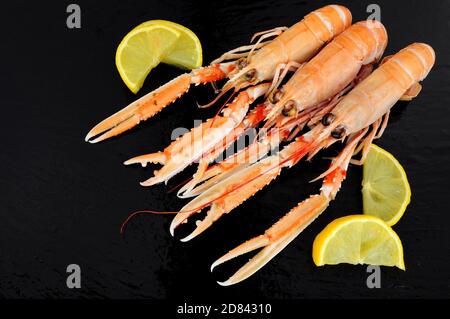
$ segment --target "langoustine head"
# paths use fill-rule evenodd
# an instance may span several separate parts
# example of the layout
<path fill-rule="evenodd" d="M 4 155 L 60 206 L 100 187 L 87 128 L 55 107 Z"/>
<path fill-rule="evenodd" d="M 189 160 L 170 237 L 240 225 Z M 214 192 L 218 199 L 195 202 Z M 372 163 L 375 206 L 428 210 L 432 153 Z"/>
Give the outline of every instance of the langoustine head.
<path fill-rule="evenodd" d="M 270 99 L 274 106 L 267 119 L 273 119 L 280 114 L 288 117 L 294 117 L 304 110 L 330 99 L 341 92 L 356 79 L 362 67 L 371 65 L 380 59 L 387 45 L 387 33 L 384 27 L 380 22 L 373 20 L 357 22 L 339 35 L 308 63 L 302 68 L 298 70 L 284 86 L 273 93 Z"/>
<path fill-rule="evenodd" d="M 359 84 L 346 96 L 342 100 L 332 111 L 332 121 L 329 121 L 322 134 L 329 135 L 334 138 L 339 139 L 354 133 L 370 125 L 387 113 L 391 108 L 405 93 L 412 86 L 426 78 L 434 64 L 435 60 L 435 53 L 432 47 L 423 43 L 414 43 L 409 45 L 391 57 L 388 61 L 384 63 L 369 76 Z"/>
<path fill-rule="evenodd" d="M 328 42 L 341 33 L 351 25 L 352 17 L 351 13 L 346 7 L 338 5 L 327 5 L 308 14 L 299 22 L 295 24 L 262 47 L 254 53 L 237 61 L 236 65 L 236 69 L 229 74 L 229 80 L 224 86 L 224 90 L 232 88 L 238 90 L 258 83 L 264 81 L 272 80 L 277 68 L 290 62 L 303 63 L 307 61 L 316 54 L 321 47 Z"/>

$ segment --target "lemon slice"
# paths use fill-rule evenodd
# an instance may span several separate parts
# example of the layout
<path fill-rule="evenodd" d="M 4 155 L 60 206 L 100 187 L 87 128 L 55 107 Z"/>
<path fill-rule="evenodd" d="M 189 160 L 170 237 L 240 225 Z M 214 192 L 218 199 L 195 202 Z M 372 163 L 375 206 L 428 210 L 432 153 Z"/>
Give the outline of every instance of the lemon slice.
<path fill-rule="evenodd" d="M 372 216 L 364 215 L 352 215 L 336 219 L 330 223 L 316 236 L 313 246 L 313 258 L 314 262 L 318 267 L 326 264 L 333 265 L 341 263 L 358 264 L 364 264 L 390 266 L 395 266 L 405 271 L 402 244 L 397 234 L 380 219 Z"/>
<path fill-rule="evenodd" d="M 201 44 L 197 36 L 189 29 L 179 24 L 170 21 L 162 20 L 150 20 L 139 25 L 135 29 L 153 25 L 162 25 L 173 29 L 180 33 L 180 36 L 173 48 L 163 57 L 162 62 L 168 64 L 176 66 L 185 69 L 194 69 L 200 67 L 202 64 L 202 49 Z"/>
<path fill-rule="evenodd" d="M 121 77 L 130 90 L 136 94 L 142 86 L 146 77 L 153 68 L 160 63 L 161 59 L 170 51 L 180 37 L 180 33 L 172 28 L 162 25 L 155 24 L 139 28 L 136 28 L 127 34 L 121 42 L 116 52 L 116 65 Z"/>
<path fill-rule="evenodd" d="M 410 202 L 411 192 L 405 171 L 398 161 L 391 154 L 379 147 L 372 144 L 369 152 L 363 167 L 363 179 L 362 183 L 363 205 L 363 210 L 364 214 L 375 216 L 380 218 L 385 221 L 387 225 L 391 226 L 397 223 L 403 215 L 407 207 Z"/>

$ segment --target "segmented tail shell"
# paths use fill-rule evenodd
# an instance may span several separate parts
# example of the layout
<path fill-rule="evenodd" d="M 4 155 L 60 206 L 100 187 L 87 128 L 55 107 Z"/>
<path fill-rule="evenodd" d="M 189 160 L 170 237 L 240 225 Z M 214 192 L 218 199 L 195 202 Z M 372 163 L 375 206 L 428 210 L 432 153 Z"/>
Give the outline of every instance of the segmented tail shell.
<path fill-rule="evenodd" d="M 388 38 L 386 30 L 382 24 L 375 20 L 368 20 L 359 22 L 353 25 L 336 38 L 334 42 L 344 48 L 354 56 L 358 60 L 362 61 L 363 65 L 372 63 L 380 59 L 386 47 Z"/>
<path fill-rule="evenodd" d="M 344 129 L 345 135 L 354 133 L 370 125 L 387 113 L 391 108 L 405 93 L 408 89 L 418 82 L 423 80 L 428 74 L 435 62 L 435 54 L 433 50 L 429 45 L 421 43 L 414 43 L 401 50 L 390 58 L 346 95 L 333 110 L 333 113 L 336 117 L 335 121 L 324 130 L 323 134 L 327 135 L 331 131 L 339 127 Z"/>
<path fill-rule="evenodd" d="M 248 64 L 241 70 L 237 69 L 236 74 L 232 74 L 230 82 L 236 82 L 239 77 L 240 88 L 266 80 L 272 80 L 276 70 L 280 65 L 294 61 L 298 63 L 302 63 L 311 59 L 324 45 L 346 29 L 351 23 L 352 19 L 350 11 L 345 7 L 337 5 L 328 5 L 312 12 L 307 15 L 299 22 L 295 24 L 258 50 L 254 55 L 247 59 Z M 248 73 L 252 75 L 250 81 L 247 77 Z M 235 83 L 227 85 L 237 85 Z"/>
<path fill-rule="evenodd" d="M 346 8 L 342 6 L 338 5 L 328 5 L 312 12 L 310 14 L 306 15 L 303 21 L 307 27 L 316 37 L 318 39 L 324 43 L 328 42 L 332 39 L 337 35 L 341 33 L 351 25 L 352 20 L 352 16 L 350 11 Z"/>
<path fill-rule="evenodd" d="M 402 88 L 407 89 L 415 83 L 423 80 L 429 73 L 435 62 L 435 53 L 432 47 L 424 43 L 413 43 L 400 51 L 389 59 L 389 60 L 379 68 L 395 77 Z"/>

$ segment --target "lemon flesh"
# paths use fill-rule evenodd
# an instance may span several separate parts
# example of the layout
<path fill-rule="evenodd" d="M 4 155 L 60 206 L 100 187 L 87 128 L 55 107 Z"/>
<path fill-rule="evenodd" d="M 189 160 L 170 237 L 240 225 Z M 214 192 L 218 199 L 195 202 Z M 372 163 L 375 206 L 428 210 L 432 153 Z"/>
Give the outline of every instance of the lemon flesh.
<path fill-rule="evenodd" d="M 380 219 L 372 216 L 362 215 L 352 215 L 336 219 L 328 225 L 327 225 L 323 231 L 316 236 L 313 246 L 313 258 L 314 262 L 317 266 L 328 265 L 333 265 L 342 263 L 355 264 L 364 264 L 390 266 L 395 266 L 405 271 L 402 244 L 397 234 Z"/>
<path fill-rule="evenodd" d="M 411 191 L 405 171 L 398 161 L 389 153 L 383 149 L 377 146 L 372 144 L 369 152 L 363 167 L 362 193 L 363 197 L 363 210 L 364 214 L 378 217 L 387 223 L 387 225 L 391 226 L 397 223 L 403 215 L 410 201 Z"/>
<path fill-rule="evenodd" d="M 180 33 L 172 28 L 157 24 L 134 29 L 128 33 L 121 42 L 116 52 L 116 65 L 121 77 L 127 86 L 133 93 L 137 93 L 142 86 L 146 77 L 153 68 L 160 63 L 162 59 L 172 48 L 180 37 Z"/>
<path fill-rule="evenodd" d="M 136 29 L 153 25 L 159 25 L 171 28 L 179 32 L 180 36 L 175 44 L 171 49 L 163 58 L 161 62 L 179 67 L 185 69 L 194 69 L 200 67 L 202 64 L 202 49 L 201 44 L 197 36 L 189 29 L 179 24 L 170 21 L 162 20 L 151 20 L 138 25 Z"/>

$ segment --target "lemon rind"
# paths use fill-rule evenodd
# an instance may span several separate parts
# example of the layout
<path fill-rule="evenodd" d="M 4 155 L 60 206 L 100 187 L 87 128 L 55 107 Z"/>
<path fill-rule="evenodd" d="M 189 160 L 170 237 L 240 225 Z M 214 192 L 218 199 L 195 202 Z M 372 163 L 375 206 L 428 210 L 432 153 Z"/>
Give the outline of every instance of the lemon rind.
<path fill-rule="evenodd" d="M 404 182 L 403 184 L 405 185 L 406 191 L 404 199 L 396 214 L 389 220 L 383 221 L 389 226 L 394 226 L 403 216 L 405 212 L 407 207 L 411 201 L 411 188 L 405 171 L 403 167 L 397 159 L 390 153 L 384 149 L 374 144 L 372 144 L 370 148 L 388 158 L 394 165 L 400 173 L 401 178 Z M 364 215 L 371 216 L 369 212 L 364 212 Z M 364 188 L 364 183 L 363 186 Z"/>
<path fill-rule="evenodd" d="M 375 216 L 360 214 L 362 215 L 350 215 L 336 219 L 330 223 L 317 235 L 313 245 L 313 260 L 316 266 L 322 266 L 327 264 L 324 261 L 324 253 L 329 243 L 343 227 L 355 222 L 363 223 L 368 222 L 374 222 L 383 227 L 394 241 L 398 251 L 398 259 L 395 266 L 403 270 L 405 270 L 403 246 L 397 233 L 381 219 Z M 362 259 L 356 264 L 365 264 Z M 342 263 L 346 263 L 344 260 Z"/>
<path fill-rule="evenodd" d="M 142 86 L 142 83 L 136 83 L 130 80 L 126 73 L 122 64 L 120 60 L 121 54 L 130 38 L 139 33 L 143 32 L 147 32 L 153 29 L 164 29 L 176 35 L 178 40 L 180 35 L 179 31 L 173 29 L 169 27 L 161 25 L 150 25 L 148 26 L 139 28 L 139 29 L 136 28 L 130 31 L 121 41 L 116 51 L 115 59 L 116 67 L 122 79 L 126 85 L 132 92 L 136 94 Z M 157 64 L 152 67 L 148 67 L 150 68 L 144 77 L 144 81 L 148 75 L 152 68 L 156 66 Z M 173 46 L 176 42 L 174 40 Z"/>

